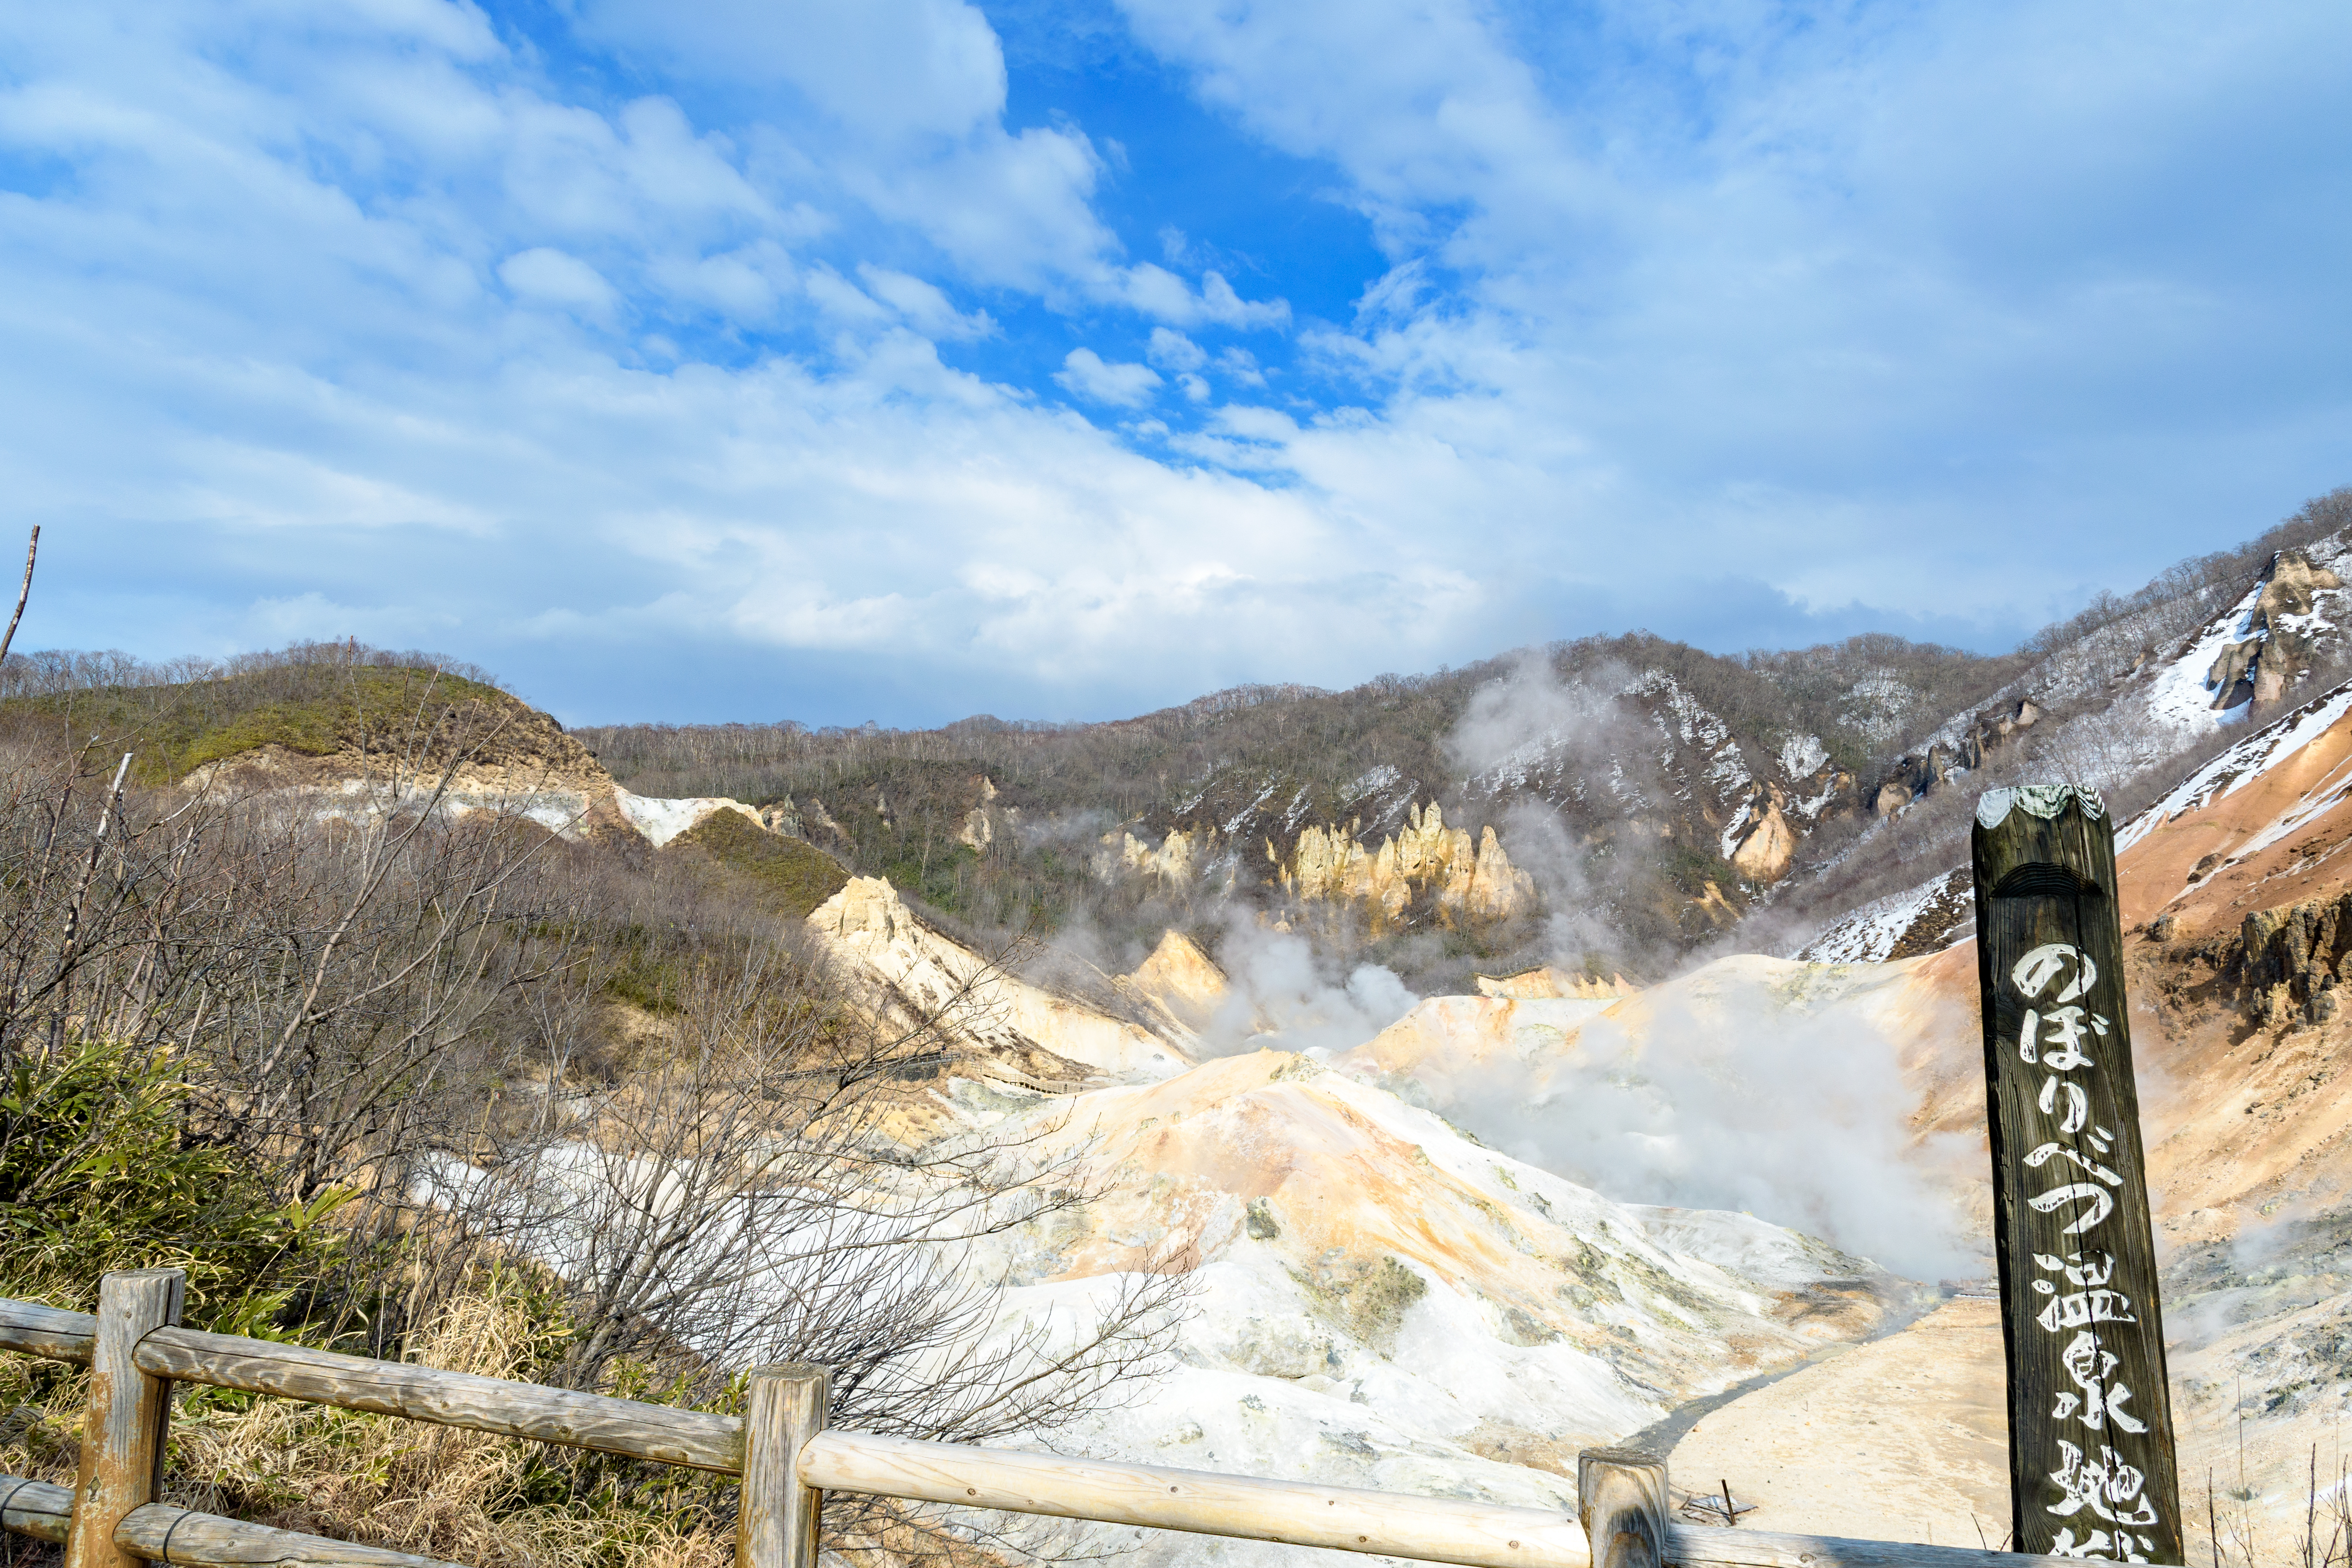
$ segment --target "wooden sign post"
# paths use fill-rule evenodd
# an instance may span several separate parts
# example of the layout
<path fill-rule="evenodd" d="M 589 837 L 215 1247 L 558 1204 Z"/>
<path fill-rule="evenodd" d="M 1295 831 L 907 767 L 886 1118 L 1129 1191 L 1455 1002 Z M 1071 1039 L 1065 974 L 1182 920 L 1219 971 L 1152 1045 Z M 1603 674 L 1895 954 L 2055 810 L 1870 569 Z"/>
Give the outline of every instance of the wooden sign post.
<path fill-rule="evenodd" d="M 2006 1353 L 2014 1544 L 2019 1552 L 2176 1564 L 2185 1560 L 2155 1259 L 2124 990 L 2112 826 L 2096 795 L 2060 785 L 1987 791 L 1979 805 L 1973 852 L 1997 1247 Z"/>

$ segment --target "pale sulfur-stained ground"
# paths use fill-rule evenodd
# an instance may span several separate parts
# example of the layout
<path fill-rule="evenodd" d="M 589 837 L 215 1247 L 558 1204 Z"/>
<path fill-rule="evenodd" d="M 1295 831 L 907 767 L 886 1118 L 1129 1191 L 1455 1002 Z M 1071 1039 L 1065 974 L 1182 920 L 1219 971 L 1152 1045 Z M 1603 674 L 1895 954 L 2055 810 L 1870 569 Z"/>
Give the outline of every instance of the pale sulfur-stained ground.
<path fill-rule="evenodd" d="M 1740 1520 L 1745 1528 L 1869 1538 L 1904 1538 L 1948 1545 L 2003 1544 L 2009 1513 L 2000 1331 L 1997 1301 L 1959 1297 L 1895 1335 L 1849 1349 L 1704 1415 L 1671 1453 L 1668 1475 L 1676 1493 L 1710 1491 L 1727 1479 L 1737 1503 L 1758 1507 Z"/>

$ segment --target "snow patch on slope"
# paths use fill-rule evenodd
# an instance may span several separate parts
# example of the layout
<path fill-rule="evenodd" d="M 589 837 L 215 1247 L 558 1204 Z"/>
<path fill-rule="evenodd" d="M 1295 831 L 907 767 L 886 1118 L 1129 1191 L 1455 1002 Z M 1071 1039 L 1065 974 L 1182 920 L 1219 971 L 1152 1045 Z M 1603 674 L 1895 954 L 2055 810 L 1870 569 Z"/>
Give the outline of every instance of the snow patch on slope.
<path fill-rule="evenodd" d="M 2189 645 L 2187 651 L 2166 665 L 2157 674 L 2144 699 L 2148 713 L 2179 731 L 2209 730 L 2224 719 L 2211 708 L 2214 693 L 2208 676 L 2216 659 L 2230 644 L 2245 639 L 2248 620 L 2264 585 L 2259 581 L 2228 613 L 2214 619 Z"/>
<path fill-rule="evenodd" d="M 1885 962 L 1923 917 L 1946 907 L 1958 891 L 1965 895 L 1970 872 L 1962 867 L 1902 892 L 1885 897 L 1856 909 L 1806 942 L 1791 958 L 1820 963 L 1873 963 Z"/>
<path fill-rule="evenodd" d="M 2158 826 L 2231 794 L 2298 752 L 2352 710 L 2352 684 L 2347 684 L 2313 700 L 2204 763 L 2160 801 L 2118 829 L 2116 845 L 2118 854 L 2142 840 Z"/>
<path fill-rule="evenodd" d="M 2118 856 L 2141 841 L 2159 826 L 2232 794 L 2290 759 L 2352 711 L 2352 683 L 2314 699 L 2231 746 L 2194 771 L 2160 801 L 2117 828 L 2116 846 Z M 1969 869 L 1964 865 L 1910 889 L 1885 897 L 1852 910 L 1790 955 L 1816 963 L 1875 963 L 1886 961 L 1925 919 L 1940 922 L 1945 930 L 1926 934 L 1960 937 L 1964 904 L 1972 897 Z M 2258 853 L 2339 803 L 2347 791 L 2336 788 L 2302 802 L 2231 852 L 2231 864 Z"/>
<path fill-rule="evenodd" d="M 1778 757 L 1790 780 L 1798 781 L 1809 778 L 1820 771 L 1828 762 L 1828 752 L 1818 737 L 1811 734 L 1791 735 L 1782 742 Z"/>
<path fill-rule="evenodd" d="M 625 819 L 656 847 L 661 847 L 681 834 L 688 832 L 715 811 L 734 810 L 757 826 L 763 826 L 758 813 L 746 804 L 726 797 L 692 797 L 668 798 L 639 796 L 616 784 L 614 788 L 614 800 Z"/>

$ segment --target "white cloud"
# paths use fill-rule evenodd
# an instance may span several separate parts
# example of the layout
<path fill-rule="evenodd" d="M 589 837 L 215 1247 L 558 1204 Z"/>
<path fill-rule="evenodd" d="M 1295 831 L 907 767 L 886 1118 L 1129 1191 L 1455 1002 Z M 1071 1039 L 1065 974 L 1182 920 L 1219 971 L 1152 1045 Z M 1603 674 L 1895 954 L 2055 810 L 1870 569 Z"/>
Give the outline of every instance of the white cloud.
<path fill-rule="evenodd" d="M 1223 276 L 1213 271 L 1204 273 L 1197 294 L 1181 278 L 1152 263 L 1141 263 L 1125 271 L 1114 291 L 1126 304 L 1160 321 L 1188 326 L 1213 324 L 1245 329 L 1276 328 L 1288 323 L 1291 312 L 1286 300 L 1246 301 L 1241 299 Z"/>
<path fill-rule="evenodd" d="M 1065 368 L 1054 378 L 1074 393 L 1095 401 L 1122 407 L 1139 407 L 1150 402 L 1163 380 L 1154 372 L 1141 363 L 1106 362 L 1091 349 L 1078 348 L 1066 356 Z"/>
<path fill-rule="evenodd" d="M 508 257 L 499 267 L 499 277 L 519 298 L 534 302 L 556 305 L 599 321 L 612 320 L 620 302 L 617 293 L 596 269 L 567 253 L 546 247 L 534 247 Z"/>
<path fill-rule="evenodd" d="M 893 139 L 922 135 L 960 137 L 992 121 L 1003 110 L 1006 90 L 1005 63 L 994 33 L 979 9 L 960 0 L 801 0 L 787 6 L 766 0 L 703 0 L 688 6 L 646 0 L 585 0 L 577 23 L 587 36 L 670 60 L 696 78 L 796 89 L 825 114 L 869 138 Z"/>
<path fill-rule="evenodd" d="M 1160 325 L 1153 329 L 1149 339 L 1147 356 L 1150 362 L 1162 367 L 1179 371 L 1198 370 L 1206 361 L 1206 353 L 1183 333 Z"/>
<path fill-rule="evenodd" d="M 1095 214 L 1091 205 L 1101 166 L 1088 140 L 1074 131 L 1032 127 L 1012 135 L 993 125 L 943 149 L 885 160 L 847 156 L 835 166 L 847 192 L 884 218 L 919 232 L 978 281 L 1038 291 L 1056 286 L 1076 288 L 1089 297 L 1115 297 L 1121 275 L 1110 259 L 1118 248 L 1116 237 Z"/>
<path fill-rule="evenodd" d="M 835 322 L 877 329 L 893 319 L 891 311 L 827 267 L 812 270 L 804 280 L 805 290 L 821 313 Z"/>
<path fill-rule="evenodd" d="M 1223 351 L 1218 357 L 1218 364 L 1224 373 L 1245 384 L 1255 387 L 1266 385 L 1266 378 L 1254 355 L 1245 350 L 1234 345 Z"/>
<path fill-rule="evenodd" d="M 1310 158 L 1337 199 L 1370 216 L 1392 264 L 1347 321 L 1288 340 L 1287 273 L 1169 229 L 1139 260 L 1097 210 L 1112 169 L 1081 122 L 1007 123 L 1003 53 L 976 9 L 951 0 L 683 9 L 590 0 L 582 26 L 663 90 L 592 100 L 467 5 L 428 1 L 284 12 L 91 4 L 0 11 L 0 145 L 15 168 L 67 172 L 0 188 L 0 471 L 21 510 L 92 541 L 46 581 L 52 639 L 213 648 L 339 617 L 382 641 L 444 640 L 572 705 L 683 716 L 694 702 L 804 714 L 861 679 L 908 710 L 1130 711 L 1244 678 L 1344 682 L 1572 631 L 1633 625 L 1727 637 L 1724 587 L 2021 619 L 2244 532 L 2347 474 L 2333 262 L 2346 237 L 2327 75 L 2345 26 L 2320 10 L 2155 8 L 2141 27 L 2003 4 L 1793 25 L 1738 8 L 1604 9 L 1622 54 L 1676 63 L 1663 75 L 1531 48 L 1540 20 L 1465 0 L 1218 8 L 1132 0 L 1138 34 L 1245 135 Z M 1037 310 L 1076 316 L 1105 344 L 1150 335 L 1139 364 L 1076 350 L 1049 384 L 1020 334 Z M 2052 602 L 2018 605 L 2010 557 L 2031 543 Z M 1122 221 L 1153 234 L 1152 191 L 1119 177 Z"/>
<path fill-rule="evenodd" d="M 895 308 L 914 328 L 935 341 L 967 341 L 985 337 L 994 332 L 995 324 L 983 310 L 966 314 L 957 311 L 946 294 L 935 285 L 902 272 L 861 262 L 857 272 L 871 291 Z"/>
<path fill-rule="evenodd" d="M 641 0 L 585 0 L 575 21 L 583 35 L 665 65 L 683 81 L 730 81 L 758 91 L 794 93 L 815 112 L 767 140 L 779 158 L 892 224 L 918 231 L 976 281 L 1026 289 L 1069 288 L 1088 300 L 1117 300 L 1129 292 L 1117 238 L 1092 209 L 1104 161 L 1083 132 L 1066 125 L 1009 129 L 1003 122 L 1007 87 L 1003 52 L 983 15 L 963 0 L 815 0 L 783 7 L 762 0 L 719 0 L 686 7 Z M 1219 300 L 1209 308 L 1233 314 L 1255 308 Z"/>
<path fill-rule="evenodd" d="M 734 322 L 760 324 L 773 318 L 782 297 L 798 289 L 801 280 L 788 253 L 774 241 L 763 239 L 729 252 L 698 257 L 653 258 L 647 268 L 648 280 L 674 300 L 713 310 Z"/>
<path fill-rule="evenodd" d="M 768 216 L 767 204 L 708 138 L 696 137 L 676 104 L 658 97 L 627 103 L 613 120 L 591 110 L 526 99 L 509 99 L 503 104 L 497 151 L 504 164 L 505 193 L 517 215 L 549 233 L 589 240 L 637 234 L 648 227 L 761 222 Z"/>

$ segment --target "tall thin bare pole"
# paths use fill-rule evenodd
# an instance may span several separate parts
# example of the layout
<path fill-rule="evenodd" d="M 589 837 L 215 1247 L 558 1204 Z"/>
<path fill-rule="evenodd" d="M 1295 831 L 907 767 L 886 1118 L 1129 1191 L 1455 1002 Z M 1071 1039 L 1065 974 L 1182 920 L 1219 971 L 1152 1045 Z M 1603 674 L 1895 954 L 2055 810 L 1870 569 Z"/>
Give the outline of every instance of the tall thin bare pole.
<path fill-rule="evenodd" d="M 73 969 L 78 957 L 79 928 L 85 902 L 103 852 L 108 824 L 121 815 L 122 790 L 134 753 L 124 753 L 115 775 L 110 795 L 102 805 L 101 815 L 89 857 L 68 910 L 58 982 L 58 999 L 51 1021 L 50 1047 L 53 1056 L 62 1048 L 64 1025 L 70 1007 Z"/>
<path fill-rule="evenodd" d="M 5 659 L 26 607 L 33 577 L 40 530 L 37 524 L 32 528 L 20 595 L 5 636 L 0 636 L 0 665 L 5 665 Z"/>

